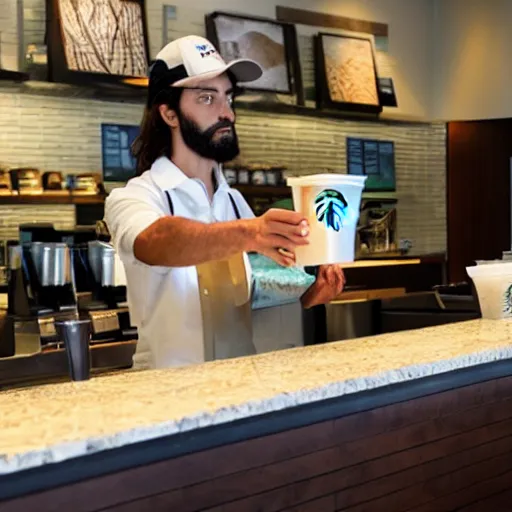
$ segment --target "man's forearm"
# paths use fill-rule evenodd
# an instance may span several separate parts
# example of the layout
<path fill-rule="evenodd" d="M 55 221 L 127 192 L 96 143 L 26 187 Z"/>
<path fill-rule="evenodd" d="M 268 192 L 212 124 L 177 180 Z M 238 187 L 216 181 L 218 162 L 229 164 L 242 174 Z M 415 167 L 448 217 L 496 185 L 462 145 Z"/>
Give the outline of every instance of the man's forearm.
<path fill-rule="evenodd" d="M 149 227 L 136 238 L 134 245 L 134 253 L 136 258 L 145 263 L 150 265 L 176 267 L 191 266 L 214 260 L 224 259 L 237 253 L 250 250 L 253 234 L 251 230 L 251 220 L 240 220 L 207 224 L 181 217 L 163 217 Z"/>

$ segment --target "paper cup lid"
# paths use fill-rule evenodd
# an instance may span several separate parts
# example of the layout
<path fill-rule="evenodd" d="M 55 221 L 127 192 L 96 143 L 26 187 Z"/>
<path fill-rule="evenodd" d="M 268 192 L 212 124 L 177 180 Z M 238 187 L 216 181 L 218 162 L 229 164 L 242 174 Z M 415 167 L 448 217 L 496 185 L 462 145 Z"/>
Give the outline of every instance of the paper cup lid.
<path fill-rule="evenodd" d="M 466 271 L 471 278 L 481 276 L 491 276 L 508 275 L 512 275 L 512 262 L 501 262 L 499 263 L 492 263 L 481 265 L 466 267 Z"/>
<path fill-rule="evenodd" d="M 287 178 L 287 184 L 290 186 L 314 186 L 337 185 L 351 185 L 363 187 L 368 176 L 364 176 L 330 173 L 332 174 L 316 174 L 304 176 Z"/>

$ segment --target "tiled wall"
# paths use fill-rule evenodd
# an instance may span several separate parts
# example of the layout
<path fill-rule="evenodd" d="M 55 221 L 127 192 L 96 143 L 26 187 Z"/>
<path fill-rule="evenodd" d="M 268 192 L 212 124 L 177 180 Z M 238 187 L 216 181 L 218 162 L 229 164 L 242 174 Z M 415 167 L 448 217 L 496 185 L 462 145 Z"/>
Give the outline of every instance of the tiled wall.
<path fill-rule="evenodd" d="M 443 251 L 446 247 L 445 158 L 445 124 L 406 124 L 358 122 L 251 112 L 239 110 L 238 115 L 238 128 L 244 160 L 251 162 L 270 161 L 284 163 L 292 173 L 318 172 L 328 168 L 344 172 L 346 159 L 345 140 L 346 136 L 358 136 L 395 141 L 398 206 L 399 237 L 413 240 L 415 252 Z M 9 166 L 35 166 L 43 170 L 58 170 L 68 172 L 101 171 L 100 134 L 100 122 L 139 124 L 143 106 L 94 100 L 76 99 L 21 93 L 19 88 L 4 88 L 0 92 L 0 163 Z"/>
<path fill-rule="evenodd" d="M 316 172 L 329 168 L 345 172 L 345 137 L 349 135 L 395 140 L 396 152 L 399 237 L 413 240 L 415 253 L 446 250 L 445 153 L 445 126 L 441 124 L 389 124 L 341 121 L 270 114 L 249 113 L 240 111 L 238 121 L 240 138 L 245 160 L 283 162 L 294 173 Z M 47 94 L 45 83 L 34 87 L 30 82 L 25 87 L 0 85 L 0 163 L 9 166 L 29 165 L 45 170 L 58 170 L 67 172 L 101 171 L 100 138 L 100 122 L 139 124 L 141 115 L 141 105 L 71 98 L 73 91 L 64 88 L 60 97 L 54 93 Z M 267 0 L 257 3 L 246 0 L 224 0 L 216 5 L 220 9 L 233 10 L 274 17 L 276 4 L 330 12 L 390 23 L 391 30 L 389 51 L 377 54 L 380 74 L 394 77 L 404 113 L 416 116 L 425 114 L 428 85 L 422 77 L 426 69 L 422 52 L 428 38 L 425 26 L 431 7 L 427 2 L 385 1 L 365 1 L 363 10 L 357 2 L 313 2 L 302 0 Z M 204 14 L 212 10 L 210 2 L 146 0 L 151 56 L 155 55 L 165 41 L 187 33 L 204 34 Z M 2 68 L 17 69 L 18 52 L 17 39 L 16 0 L 0 0 L 0 33 Z M 44 0 L 23 0 L 25 42 L 44 43 Z M 170 24 L 168 34 L 162 34 L 162 4 L 177 5 L 178 19 Z M 0 236 L 12 229 L 13 216 L 18 210 L 0 210 Z M 56 221 L 70 222 L 72 218 L 69 212 L 64 216 L 60 206 L 50 210 L 38 209 L 49 221 L 52 214 Z M 306 83 L 310 67 L 301 51 Z M 304 27 L 298 27 L 299 40 L 302 49 L 304 41 Z"/>
<path fill-rule="evenodd" d="M 4 205 L 0 204 L 0 240 L 11 240 L 18 239 L 18 228 L 19 224 L 38 222 L 44 222 L 53 223 L 57 229 L 72 229 L 75 225 L 75 205 Z"/>

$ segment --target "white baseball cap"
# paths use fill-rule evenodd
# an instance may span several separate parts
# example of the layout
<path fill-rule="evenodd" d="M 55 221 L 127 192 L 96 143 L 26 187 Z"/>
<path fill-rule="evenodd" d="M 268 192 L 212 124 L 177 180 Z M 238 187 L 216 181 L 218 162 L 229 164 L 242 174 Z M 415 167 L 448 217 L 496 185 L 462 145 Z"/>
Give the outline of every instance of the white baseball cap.
<path fill-rule="evenodd" d="M 149 76 L 149 84 L 148 105 L 152 104 L 156 96 L 163 90 L 171 86 L 176 87 L 195 87 L 203 81 L 213 78 L 229 71 L 233 75 L 237 82 L 250 82 L 256 80 L 262 76 L 263 70 L 257 62 L 249 59 L 239 59 L 226 63 L 211 42 L 202 37 L 191 35 L 173 41 L 165 46 L 157 55 L 155 60 L 151 66 Z"/>

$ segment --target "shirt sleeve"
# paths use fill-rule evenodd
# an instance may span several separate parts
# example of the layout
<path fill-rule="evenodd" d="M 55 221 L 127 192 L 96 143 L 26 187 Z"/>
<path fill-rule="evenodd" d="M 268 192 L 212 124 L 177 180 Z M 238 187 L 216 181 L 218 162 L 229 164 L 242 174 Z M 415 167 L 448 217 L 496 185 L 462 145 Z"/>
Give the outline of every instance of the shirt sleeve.
<path fill-rule="evenodd" d="M 155 194 L 141 187 L 129 186 L 113 190 L 107 198 L 105 204 L 105 221 L 112 237 L 113 244 L 123 263 L 136 263 L 142 265 L 146 265 L 136 259 L 134 253 L 134 242 L 138 235 L 159 219 L 167 214 L 161 207 Z"/>

